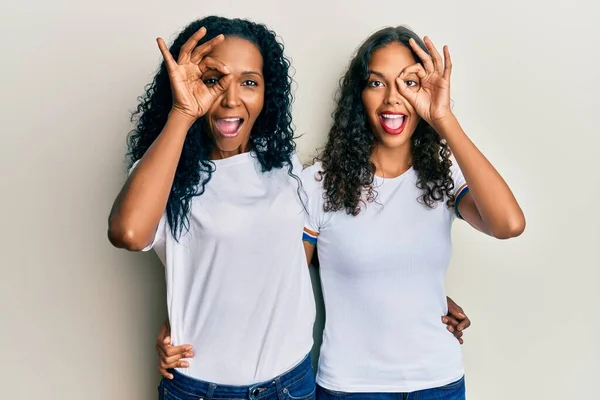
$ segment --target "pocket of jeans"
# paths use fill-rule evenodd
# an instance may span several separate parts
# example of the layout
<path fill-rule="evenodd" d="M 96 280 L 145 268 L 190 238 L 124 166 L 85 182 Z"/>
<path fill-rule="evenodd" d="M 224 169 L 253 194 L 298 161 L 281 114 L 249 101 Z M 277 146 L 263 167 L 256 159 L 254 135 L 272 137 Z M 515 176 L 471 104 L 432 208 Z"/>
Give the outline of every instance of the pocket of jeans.
<path fill-rule="evenodd" d="M 304 400 L 311 399 L 315 397 L 315 382 L 313 373 L 311 369 L 301 378 L 295 382 L 283 388 L 283 393 L 291 400 Z"/>
<path fill-rule="evenodd" d="M 186 400 L 189 398 L 186 394 L 181 392 L 175 388 L 171 382 L 167 382 L 166 385 L 164 380 L 162 380 L 158 387 L 158 400 Z"/>
<path fill-rule="evenodd" d="M 161 400 L 185 400 L 175 395 L 172 390 L 166 389 L 168 388 L 163 388 L 162 390 L 162 394 L 163 396 Z"/>

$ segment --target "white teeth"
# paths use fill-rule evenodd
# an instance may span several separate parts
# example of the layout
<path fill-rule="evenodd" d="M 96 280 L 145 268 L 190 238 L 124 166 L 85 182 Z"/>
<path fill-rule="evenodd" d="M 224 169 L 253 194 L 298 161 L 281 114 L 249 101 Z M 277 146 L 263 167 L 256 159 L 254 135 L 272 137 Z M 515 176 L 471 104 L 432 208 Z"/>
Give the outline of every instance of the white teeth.
<path fill-rule="evenodd" d="M 396 114 L 382 114 L 382 117 L 388 119 L 393 119 L 404 118 L 404 115 Z"/>
<path fill-rule="evenodd" d="M 241 120 L 241 118 L 225 118 L 222 120 L 229 122 L 236 122 Z"/>

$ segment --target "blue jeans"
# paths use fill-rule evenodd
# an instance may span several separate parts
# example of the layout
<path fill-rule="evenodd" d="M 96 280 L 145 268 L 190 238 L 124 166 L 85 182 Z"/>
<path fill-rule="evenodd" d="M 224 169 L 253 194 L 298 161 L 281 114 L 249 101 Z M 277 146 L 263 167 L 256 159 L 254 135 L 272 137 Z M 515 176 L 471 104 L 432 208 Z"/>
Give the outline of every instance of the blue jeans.
<path fill-rule="evenodd" d="M 214 400 L 237 399 L 260 400 L 315 400 L 315 383 L 311 357 L 307 356 L 302 362 L 289 371 L 268 381 L 247 386 L 237 386 L 223 385 L 194 379 L 175 370 L 170 371 L 173 375 L 173 380 L 162 379 L 158 388 L 158 400 Z"/>
<path fill-rule="evenodd" d="M 466 400 L 466 393 L 465 382 L 464 377 L 453 383 L 441 387 L 429 389 L 408 393 L 353 393 L 334 391 L 327 389 L 317 385 L 316 396 L 318 400 Z"/>

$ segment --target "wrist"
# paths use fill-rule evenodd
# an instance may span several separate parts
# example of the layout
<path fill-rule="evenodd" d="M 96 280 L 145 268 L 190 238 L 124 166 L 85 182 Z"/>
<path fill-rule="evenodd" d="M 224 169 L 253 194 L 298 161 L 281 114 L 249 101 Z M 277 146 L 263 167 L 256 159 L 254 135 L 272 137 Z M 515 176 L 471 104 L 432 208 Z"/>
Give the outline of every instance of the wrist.
<path fill-rule="evenodd" d="M 450 113 L 443 117 L 430 122 L 431 127 L 441 136 L 445 138 L 449 135 L 458 130 L 460 130 L 460 126 L 457 119 L 451 111 Z"/>
<path fill-rule="evenodd" d="M 189 129 L 196 121 L 198 119 L 189 115 L 176 108 L 172 108 L 168 115 L 168 121 L 175 124 L 185 126 Z"/>

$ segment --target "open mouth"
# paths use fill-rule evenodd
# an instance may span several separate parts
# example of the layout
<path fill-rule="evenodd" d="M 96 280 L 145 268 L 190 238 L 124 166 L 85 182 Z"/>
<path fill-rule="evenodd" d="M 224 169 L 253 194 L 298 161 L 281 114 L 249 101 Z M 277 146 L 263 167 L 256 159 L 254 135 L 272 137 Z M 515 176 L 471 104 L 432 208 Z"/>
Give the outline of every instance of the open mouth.
<path fill-rule="evenodd" d="M 215 120 L 215 124 L 218 131 L 220 135 L 226 138 L 233 138 L 237 136 L 243 123 L 244 123 L 244 119 L 239 117 L 229 117 L 227 118 L 220 118 Z"/>
<path fill-rule="evenodd" d="M 379 115 L 380 123 L 385 132 L 392 135 L 399 135 L 405 129 L 406 123 L 408 119 L 406 115 L 399 113 L 395 113 L 385 112 Z"/>

